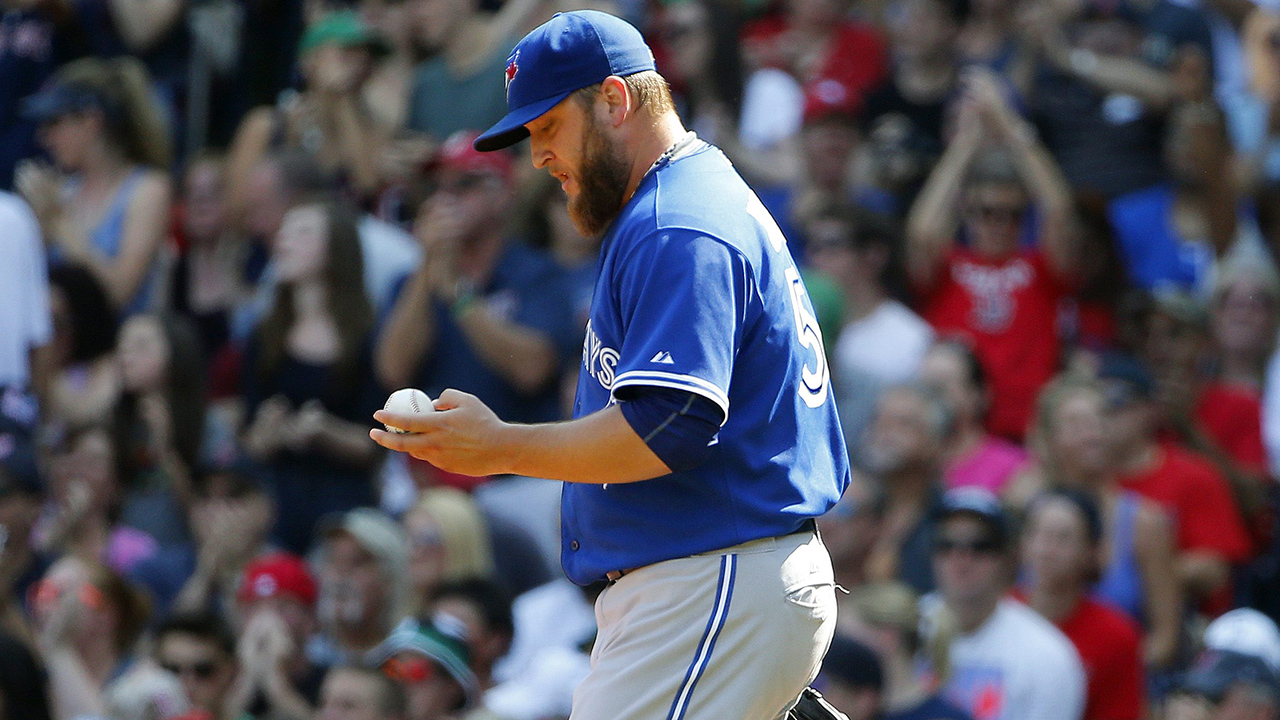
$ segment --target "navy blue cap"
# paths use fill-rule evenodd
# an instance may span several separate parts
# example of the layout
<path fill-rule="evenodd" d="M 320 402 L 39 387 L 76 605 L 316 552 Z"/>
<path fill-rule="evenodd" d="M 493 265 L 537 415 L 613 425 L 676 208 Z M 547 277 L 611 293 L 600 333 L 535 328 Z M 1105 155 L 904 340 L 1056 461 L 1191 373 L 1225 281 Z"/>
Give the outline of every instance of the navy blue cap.
<path fill-rule="evenodd" d="M 1129 389 L 1134 397 L 1128 398 L 1112 397 L 1116 393 L 1108 392 L 1108 406 L 1119 407 L 1134 399 L 1150 399 L 1155 393 L 1155 382 L 1146 364 L 1136 357 L 1120 353 L 1108 353 L 1103 359 L 1098 371 L 1098 379 L 1104 382 L 1108 381 L 1122 383 Z"/>
<path fill-rule="evenodd" d="M 1011 526 L 1009 518 L 1000 501 L 994 494 L 982 488 L 974 487 L 961 487 L 947 491 L 941 500 L 936 512 L 936 518 L 940 521 L 958 514 L 965 514 L 976 517 L 985 522 L 996 532 L 1001 543 L 1007 543 L 1011 536 Z"/>
<path fill-rule="evenodd" d="M 1237 683 L 1246 682 L 1262 687 L 1280 699 L 1280 680 L 1262 658 L 1232 651 L 1208 649 L 1201 654 L 1192 668 L 1181 679 L 1180 688 L 1185 692 L 1201 695 L 1219 702 L 1230 688 Z"/>
<path fill-rule="evenodd" d="M 576 90 L 600 83 L 610 76 L 624 77 L 639 72 L 657 70 L 653 55 L 637 28 L 617 17 L 600 11 L 583 10 L 557 14 L 523 38 L 509 56 L 505 74 L 507 87 L 508 114 L 474 141 L 474 149 L 484 152 L 503 149 L 529 136 L 524 125 L 541 116 Z"/>
<path fill-rule="evenodd" d="M 56 119 L 65 115 L 93 109 L 106 110 L 107 103 L 102 96 L 91 88 L 75 84 L 55 83 L 24 99 L 21 104 L 20 111 L 24 119 L 40 123 Z"/>

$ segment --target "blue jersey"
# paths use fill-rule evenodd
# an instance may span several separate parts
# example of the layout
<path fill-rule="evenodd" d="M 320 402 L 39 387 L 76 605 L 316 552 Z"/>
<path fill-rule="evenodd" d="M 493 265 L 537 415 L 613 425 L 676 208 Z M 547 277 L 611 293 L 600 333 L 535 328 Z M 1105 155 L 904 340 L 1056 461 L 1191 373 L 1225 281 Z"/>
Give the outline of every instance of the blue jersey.
<path fill-rule="evenodd" d="M 606 233 L 583 352 L 574 417 L 592 414 L 626 396 L 626 389 L 645 386 L 684 389 L 713 401 L 726 416 L 706 462 L 695 468 L 636 483 L 599 485 L 565 483 L 562 496 L 563 566 L 569 578 L 581 585 L 604 578 L 605 574 L 793 532 L 837 502 L 849 479 L 848 459 L 830 385 L 823 343 L 812 306 L 782 234 L 762 204 L 718 149 L 697 140 L 651 170 Z"/>

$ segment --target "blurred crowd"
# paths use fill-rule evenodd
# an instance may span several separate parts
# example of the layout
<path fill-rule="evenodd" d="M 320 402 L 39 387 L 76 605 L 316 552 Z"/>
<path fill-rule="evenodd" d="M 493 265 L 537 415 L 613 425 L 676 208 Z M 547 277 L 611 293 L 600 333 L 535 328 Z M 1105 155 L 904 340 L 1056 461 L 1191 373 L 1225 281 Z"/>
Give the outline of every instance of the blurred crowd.
<path fill-rule="evenodd" d="M 573 691 L 589 668 L 597 587 L 575 587 L 559 571 L 558 484 L 531 477 L 460 477 L 376 447 L 368 437 L 373 412 L 399 387 L 473 392 L 509 422 L 567 418 L 581 362 L 611 363 L 583 341 L 600 240 L 576 232 L 557 185 L 517 153 L 475 153 L 470 140 L 504 114 L 510 47 L 569 0 L 0 0 L 0 716 L 14 720 L 546 720 L 568 717 Z M 725 151 L 782 227 L 814 300 L 856 477 L 840 503 L 818 522 L 841 584 L 839 631 L 816 686 L 854 720 L 1280 719 L 1280 271 L 1280 4 L 1259 0 L 600 0 L 644 31 L 688 127 Z"/>

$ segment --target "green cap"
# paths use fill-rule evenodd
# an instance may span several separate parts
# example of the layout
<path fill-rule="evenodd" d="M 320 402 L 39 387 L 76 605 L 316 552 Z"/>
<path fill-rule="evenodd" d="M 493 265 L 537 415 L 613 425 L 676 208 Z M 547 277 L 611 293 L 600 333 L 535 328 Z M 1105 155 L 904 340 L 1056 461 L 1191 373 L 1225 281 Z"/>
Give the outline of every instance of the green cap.
<path fill-rule="evenodd" d="M 304 56 L 324 45 L 338 45 L 344 47 L 365 46 L 376 58 L 389 54 L 391 50 L 386 41 L 361 20 L 354 11 L 341 11 L 328 14 L 307 29 L 299 44 L 299 56 Z"/>

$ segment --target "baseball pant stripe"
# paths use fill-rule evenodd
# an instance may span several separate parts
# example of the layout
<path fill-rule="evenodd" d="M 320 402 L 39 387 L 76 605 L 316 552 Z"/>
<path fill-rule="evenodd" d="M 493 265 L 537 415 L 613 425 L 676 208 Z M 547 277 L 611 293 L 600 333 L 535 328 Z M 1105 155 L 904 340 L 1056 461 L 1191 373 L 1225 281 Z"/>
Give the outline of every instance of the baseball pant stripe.
<path fill-rule="evenodd" d="M 728 614 L 736 571 L 737 554 L 729 554 L 721 557 L 721 566 L 713 610 L 698 646 L 693 662 L 688 669 L 668 715 L 668 720 L 682 720 L 688 708 L 694 689 L 710 661 L 716 640 L 724 626 Z"/>

